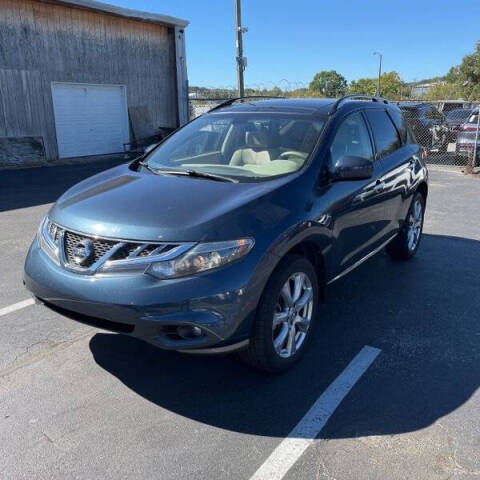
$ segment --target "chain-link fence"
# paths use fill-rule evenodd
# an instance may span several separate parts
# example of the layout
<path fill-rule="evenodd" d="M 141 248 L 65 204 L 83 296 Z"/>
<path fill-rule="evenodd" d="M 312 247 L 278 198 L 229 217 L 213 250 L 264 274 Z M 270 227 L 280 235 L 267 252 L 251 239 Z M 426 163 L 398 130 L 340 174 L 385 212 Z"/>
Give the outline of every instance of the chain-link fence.
<path fill-rule="evenodd" d="M 230 99 L 238 97 L 238 92 L 234 87 L 218 88 L 213 88 L 201 87 L 192 89 L 189 93 L 189 110 L 190 120 L 204 114 L 214 107 Z M 250 91 L 244 95 L 253 95 Z"/>
<path fill-rule="evenodd" d="M 195 118 L 207 112 L 215 106 L 227 100 L 238 97 L 238 90 L 233 86 L 225 87 L 191 87 L 189 93 L 189 111 L 190 119 Z M 277 83 L 271 82 L 247 85 L 245 89 L 245 96 L 256 97 L 302 97 L 315 96 L 308 89 L 307 85 L 301 82 L 291 82 L 284 79 Z"/>
<path fill-rule="evenodd" d="M 403 112 L 418 143 L 423 149 L 427 163 L 460 168 L 470 171 L 476 167 L 480 167 L 480 160 L 479 103 L 471 102 L 466 102 L 462 100 L 428 101 L 409 99 L 400 101 L 394 100 Z M 236 89 L 232 87 L 219 89 L 203 88 L 191 91 L 189 95 L 189 102 L 190 118 L 195 118 L 207 112 L 215 106 L 225 101 L 238 96 Z M 261 85 L 247 88 L 245 94 L 249 96 L 308 97 L 311 92 L 305 87 L 299 84 L 288 82 L 280 86 Z"/>
<path fill-rule="evenodd" d="M 398 102 L 417 141 L 423 148 L 427 159 L 427 163 L 440 165 L 460 167 L 469 170 L 480 165 L 479 105 L 471 102 L 457 101 L 439 101 L 431 102 L 410 100 Z"/>
<path fill-rule="evenodd" d="M 214 107 L 222 103 L 231 98 L 235 98 L 235 96 L 230 97 L 219 97 L 207 98 L 189 97 L 189 112 L 190 120 L 206 113 Z"/>

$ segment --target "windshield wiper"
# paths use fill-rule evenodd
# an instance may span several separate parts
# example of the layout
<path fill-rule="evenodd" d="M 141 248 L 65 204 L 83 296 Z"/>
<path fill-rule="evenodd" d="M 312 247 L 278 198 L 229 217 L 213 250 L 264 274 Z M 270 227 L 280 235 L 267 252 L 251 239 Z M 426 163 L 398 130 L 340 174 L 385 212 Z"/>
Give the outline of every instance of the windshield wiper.
<path fill-rule="evenodd" d="M 238 180 L 225 176 L 189 169 L 181 169 L 177 170 L 163 169 L 162 168 L 156 169 L 142 163 L 147 168 L 151 171 L 157 174 L 176 175 L 181 175 L 193 177 L 198 178 L 203 178 L 218 181 L 229 182 L 234 183 L 238 183 Z"/>
<path fill-rule="evenodd" d="M 148 162 L 143 161 L 145 160 L 140 160 L 139 162 L 138 160 L 138 165 L 139 165 L 145 168 L 151 172 L 153 173 L 157 173 L 157 171 L 151 167 L 149 166 Z M 144 155 L 143 155 L 139 158 L 143 158 L 146 156 Z"/>

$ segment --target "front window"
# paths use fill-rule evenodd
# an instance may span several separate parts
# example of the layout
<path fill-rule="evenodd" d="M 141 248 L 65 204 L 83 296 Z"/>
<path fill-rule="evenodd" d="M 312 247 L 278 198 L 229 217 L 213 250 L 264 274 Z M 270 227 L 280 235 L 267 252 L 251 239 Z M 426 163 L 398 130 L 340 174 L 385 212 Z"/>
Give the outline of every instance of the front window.
<path fill-rule="evenodd" d="M 259 180 L 295 172 L 303 166 L 313 149 L 325 123 L 325 119 L 303 114 L 251 112 L 242 113 L 223 113 L 219 112 L 200 117 L 173 135 L 146 157 L 146 162 L 149 168 L 159 173 L 171 171 L 192 171 L 229 177 L 241 181 Z"/>
<path fill-rule="evenodd" d="M 330 148 L 330 160 L 333 167 L 343 156 L 355 156 L 373 160 L 373 151 L 367 127 L 360 113 L 353 113 L 346 118 L 338 129 Z"/>

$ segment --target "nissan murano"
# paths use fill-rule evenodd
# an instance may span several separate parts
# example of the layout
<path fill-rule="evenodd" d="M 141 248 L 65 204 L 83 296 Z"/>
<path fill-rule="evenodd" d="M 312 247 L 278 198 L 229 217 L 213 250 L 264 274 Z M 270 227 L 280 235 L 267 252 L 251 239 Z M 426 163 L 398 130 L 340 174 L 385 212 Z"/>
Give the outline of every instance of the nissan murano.
<path fill-rule="evenodd" d="M 247 362 L 270 372 L 285 370 L 298 361 L 311 341 L 324 288 L 385 247 L 392 258 L 409 260 L 419 248 L 428 191 L 427 172 L 418 147 L 398 107 L 379 97 L 349 96 L 339 99 L 269 99 L 247 98 L 228 101 L 184 126 L 140 158 L 84 180 L 63 194 L 41 223 L 26 260 L 24 279 L 27 288 L 46 306 L 82 322 L 141 338 L 164 349 L 201 353 L 238 352 Z"/>

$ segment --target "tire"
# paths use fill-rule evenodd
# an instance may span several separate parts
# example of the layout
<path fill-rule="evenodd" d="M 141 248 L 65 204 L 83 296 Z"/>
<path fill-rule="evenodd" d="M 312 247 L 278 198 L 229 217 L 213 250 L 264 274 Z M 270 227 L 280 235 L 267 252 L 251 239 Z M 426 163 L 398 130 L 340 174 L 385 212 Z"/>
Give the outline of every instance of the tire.
<path fill-rule="evenodd" d="M 423 230 L 423 226 L 425 206 L 425 200 L 422 194 L 417 192 L 413 199 L 403 226 L 398 235 L 387 245 L 386 250 L 389 255 L 394 259 L 403 260 L 408 260 L 414 256 L 418 249 L 420 244 Z M 418 204 L 421 209 L 419 219 L 418 216 Z M 412 227 L 416 231 L 412 234 Z M 412 235 L 414 235 L 414 239 L 412 242 Z"/>
<path fill-rule="evenodd" d="M 272 373 L 285 371 L 299 361 L 311 340 L 317 313 L 319 293 L 317 274 L 312 264 L 304 257 L 297 255 L 288 255 L 275 270 L 267 284 L 258 305 L 249 345 L 245 350 L 239 352 L 241 359 L 247 363 L 259 369 Z M 287 302 L 286 288 L 295 301 L 295 293 L 299 293 L 298 302 Z M 311 292 L 311 300 L 306 301 Z M 303 286 L 296 289 L 297 283 Z M 306 304 L 302 308 L 302 302 Z"/>

